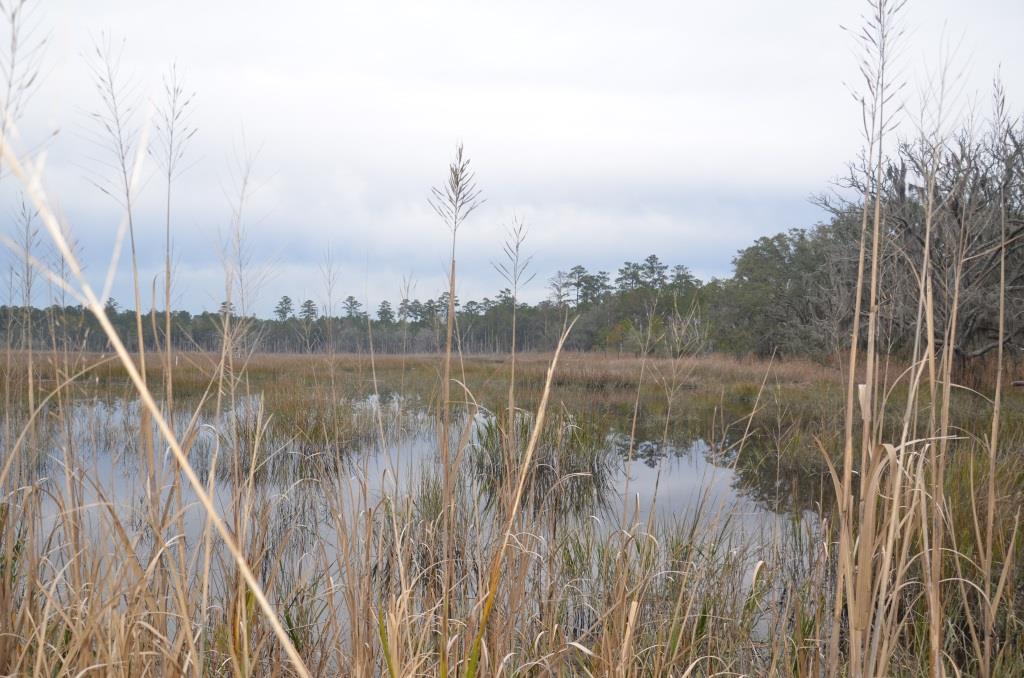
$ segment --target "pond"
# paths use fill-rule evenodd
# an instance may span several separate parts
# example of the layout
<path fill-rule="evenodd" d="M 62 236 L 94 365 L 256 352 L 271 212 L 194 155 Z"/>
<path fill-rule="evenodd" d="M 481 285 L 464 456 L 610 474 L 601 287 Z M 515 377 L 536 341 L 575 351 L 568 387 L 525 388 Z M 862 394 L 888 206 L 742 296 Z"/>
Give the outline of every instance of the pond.
<path fill-rule="evenodd" d="M 438 419 L 425 402 L 413 397 L 358 398 L 340 402 L 338 431 L 298 432 L 277 426 L 261 395 L 250 395 L 218 415 L 181 408 L 174 412 L 173 425 L 189 446 L 189 458 L 222 515 L 229 518 L 237 512 L 239 490 L 265 508 L 263 526 L 271 534 L 293 529 L 292 537 L 312 547 L 318 539 L 328 539 L 332 511 L 406 498 L 416 502 L 428 482 L 436 482 L 443 475 Z M 638 523 L 668 523 L 697 518 L 755 534 L 797 514 L 813 520 L 813 510 L 792 500 L 794 481 L 780 478 L 794 471 L 773 465 L 755 443 L 726 445 L 679 433 L 657 440 L 631 438 L 629 422 L 588 421 L 559 412 L 545 425 L 526 484 L 523 511 L 553 512 L 566 522 L 593 521 L 609 530 Z M 62 417 L 53 409 L 38 420 L 32 477 L 55 491 L 46 493 L 43 515 L 54 516 L 60 509 L 58 498 L 73 477 L 82 480 L 83 525 L 106 520 L 108 510 L 132 527 L 145 533 L 147 484 L 151 476 L 159 481 L 161 501 L 167 504 L 176 477 L 175 462 L 156 433 L 152 437 L 157 463 L 152 473 L 141 449 L 141 418 L 138 400 L 94 398 L 73 403 Z M 506 432 L 500 417 L 481 408 L 454 417 L 449 435 L 463 503 L 482 511 L 493 510 L 501 485 L 520 469 L 517 459 L 506 465 Z M 178 478 L 185 541 L 192 543 L 201 535 L 207 520 L 184 476 Z M 521 455 L 533 424 L 533 416 L 520 411 L 516 421 L 516 447 Z M 738 460 L 756 456 L 760 461 L 754 469 Z"/>

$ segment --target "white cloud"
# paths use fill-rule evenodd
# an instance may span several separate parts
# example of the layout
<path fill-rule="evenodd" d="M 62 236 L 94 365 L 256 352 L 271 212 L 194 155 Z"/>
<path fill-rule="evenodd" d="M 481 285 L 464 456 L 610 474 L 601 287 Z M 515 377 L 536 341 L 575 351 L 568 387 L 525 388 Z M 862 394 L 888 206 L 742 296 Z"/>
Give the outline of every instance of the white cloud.
<path fill-rule="evenodd" d="M 318 297 L 320 261 L 329 243 L 338 258 L 345 290 L 364 290 L 371 298 L 396 297 L 402 273 L 415 273 L 424 297 L 440 286 L 447 233 L 425 206 L 430 186 L 441 180 L 455 141 L 464 140 L 489 201 L 466 230 L 460 248 L 464 297 L 492 293 L 501 283 L 488 264 L 499 255 L 503 228 L 514 209 L 530 221 L 539 277 L 574 263 L 608 269 L 653 252 L 706 276 L 726 274 L 734 252 L 758 235 L 809 224 L 818 216 L 805 198 L 826 186 L 858 149 L 858 111 L 842 84 L 857 79 L 851 41 L 838 24 L 856 24 L 863 7 L 837 0 L 776 3 L 583 2 L 545 3 L 409 2 L 361 3 L 159 0 L 53 0 L 38 12 L 39 26 L 50 34 L 44 81 L 22 125 L 29 145 L 60 127 L 59 137 L 48 142 L 49 185 L 80 237 L 93 273 L 101 276 L 119 216 L 116 206 L 86 181 L 95 173 L 87 113 L 98 106 L 83 58 L 102 30 L 125 40 L 124 69 L 143 90 L 155 95 L 166 66 L 175 60 L 196 92 L 194 121 L 200 129 L 188 156 L 195 164 L 176 187 L 176 237 L 182 303 L 194 309 L 215 306 L 220 296 L 216 246 L 229 218 L 229 160 L 242 135 L 261 150 L 255 171 L 260 186 L 247 213 L 253 255 L 278 270 L 266 286 L 260 308 L 268 311 L 278 294 Z M 984 96 L 999 62 L 1013 101 L 1024 88 L 1024 53 L 1014 47 L 1024 10 L 1018 1 L 942 2 L 910 4 L 903 72 L 910 81 L 920 78 L 924 61 L 934 62 L 943 33 L 962 39 L 966 97 Z M 159 179 L 151 178 L 139 203 L 139 229 L 143 267 L 154 275 L 162 259 Z M 128 276 L 120 276 L 116 294 L 127 299 Z"/>

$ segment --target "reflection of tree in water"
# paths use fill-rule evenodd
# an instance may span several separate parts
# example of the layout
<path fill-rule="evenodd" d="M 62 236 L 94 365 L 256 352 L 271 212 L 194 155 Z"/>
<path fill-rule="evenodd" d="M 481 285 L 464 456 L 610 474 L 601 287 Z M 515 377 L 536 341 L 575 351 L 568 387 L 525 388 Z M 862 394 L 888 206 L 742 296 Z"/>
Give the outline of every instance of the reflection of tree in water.
<path fill-rule="evenodd" d="M 668 440 L 640 439 L 632 447 L 629 434 L 613 431 L 607 435 L 607 444 L 621 460 L 630 457 L 653 469 L 666 460 L 688 458 L 699 454 L 705 462 L 717 467 L 730 469 L 734 475 L 730 485 L 738 494 L 775 513 L 815 513 L 829 509 L 834 498 L 827 467 L 816 448 L 810 446 L 802 447 L 803 439 L 797 436 L 780 453 L 776 444 L 766 436 L 752 432 L 740 446 L 740 435 L 713 444 L 698 436 L 682 434 Z"/>
<path fill-rule="evenodd" d="M 663 460 L 688 457 L 692 451 L 694 446 L 704 442 L 698 438 L 669 441 L 640 439 L 631 449 L 629 434 L 613 431 L 606 436 L 607 444 L 622 460 L 630 458 L 634 461 L 639 461 L 651 468 L 656 468 Z"/>
<path fill-rule="evenodd" d="M 728 462 L 735 475 L 733 484 L 738 492 L 777 513 L 801 514 L 806 512 L 817 513 L 829 510 L 835 497 L 827 466 L 812 441 L 806 441 L 806 448 L 796 441 L 780 450 L 774 442 L 761 435 L 752 434 L 745 442 L 739 454 L 734 450 L 727 455 L 733 458 Z"/>

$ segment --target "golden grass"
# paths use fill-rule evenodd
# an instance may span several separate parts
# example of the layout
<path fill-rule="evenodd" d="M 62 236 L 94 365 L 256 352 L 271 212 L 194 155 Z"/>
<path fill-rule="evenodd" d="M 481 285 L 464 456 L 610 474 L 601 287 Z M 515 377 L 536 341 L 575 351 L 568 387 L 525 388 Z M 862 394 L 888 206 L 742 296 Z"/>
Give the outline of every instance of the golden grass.
<path fill-rule="evenodd" d="M 879 348 L 880 247 L 887 232 L 880 194 L 892 91 L 889 60 L 900 4 L 875 0 L 864 27 L 865 185 L 854 321 L 842 371 L 803 361 L 761 362 L 714 355 L 457 355 L 451 303 L 443 356 L 258 355 L 243 318 L 224 317 L 222 350 L 215 354 L 130 355 L 108 320 L 42 190 L 34 170 L 2 143 L 3 161 L 25 190 L 70 274 L 50 278 L 94 313 L 113 349 L 112 356 L 7 348 L 0 478 L 0 672 L 12 675 L 431 675 L 784 676 L 1017 675 L 1024 673 L 1019 516 L 1024 478 L 1014 455 L 1024 441 L 1019 396 L 1003 390 L 1004 354 L 995 358 L 993 398 L 961 388 L 955 364 L 955 322 L 937 329 L 927 252 L 919 267 L 917 344 L 901 364 Z M 797 488 L 813 457 L 822 469 L 816 500 L 752 527 L 706 492 L 682 515 L 644 514 L 627 483 L 642 442 L 672 443 L 678 420 L 695 423 L 738 479 Z M 613 426 L 625 439 L 622 508 L 593 514 L 566 510 L 567 477 L 540 483 L 539 459 L 553 467 L 566 439 L 595 449 Z M 449 297 L 455 293 L 455 233 L 474 206 L 476 193 L 460 148 L 434 206 L 452 233 Z M 489 415 L 491 466 L 470 463 L 481 446 L 477 417 Z M 127 205 L 139 172 L 142 150 L 134 162 L 120 154 Z M 934 175 L 925 168 L 925 222 L 939 210 Z M 228 271 L 228 292 L 244 292 L 241 254 Z M 104 402 L 122 414 L 83 417 L 80 407 Z M 140 297 L 130 206 L 126 215 L 137 301 Z M 423 431 L 433 434 L 429 458 L 412 449 Z M 243 190 L 233 216 L 236 250 L 240 248 Z M 1004 337 L 1006 279 L 1002 265 L 999 334 Z M 942 146 L 941 130 L 921 130 L 925 142 Z M 129 475 L 127 487 L 117 484 L 115 462 Z"/>

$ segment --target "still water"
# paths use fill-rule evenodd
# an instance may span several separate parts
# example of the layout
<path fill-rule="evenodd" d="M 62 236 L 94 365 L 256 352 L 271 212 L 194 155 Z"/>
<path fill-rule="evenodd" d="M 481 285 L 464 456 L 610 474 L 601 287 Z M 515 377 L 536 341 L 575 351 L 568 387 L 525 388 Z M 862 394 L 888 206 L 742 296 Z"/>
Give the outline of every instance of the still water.
<path fill-rule="evenodd" d="M 425 478 L 440 478 L 442 471 L 437 418 L 415 401 L 395 398 L 382 403 L 373 398 L 346 403 L 352 430 L 362 431 L 343 444 L 315 442 L 274 430 L 272 413 L 265 412 L 259 395 L 216 417 L 183 410 L 174 414 L 175 431 L 192 431 L 189 458 L 222 514 L 230 518 L 240 485 L 267 509 L 262 523 L 268 531 L 297 531 L 311 547 L 327 533 L 320 528 L 339 507 L 323 489 L 325 482 L 348 493 L 352 505 L 371 505 L 390 498 L 415 495 Z M 568 518 L 592 520 L 616 528 L 640 522 L 671 522 L 701 514 L 703 520 L 725 521 L 748 534 L 773 528 L 794 512 L 806 513 L 771 495 L 788 484 L 770 477 L 779 470 L 764 462 L 754 474 L 737 470 L 738 455 L 757 452 L 712 444 L 699 437 L 631 441 L 626 425 L 599 430 L 564 417 L 539 444 L 524 506 L 552 509 Z M 127 400 L 92 400 L 72 404 L 69 417 L 41 419 L 37 457 L 31 471 L 41 485 L 52 484 L 58 495 L 71 476 L 89 478 L 82 486 L 85 525 L 112 512 L 128 525 L 144 531 L 148 466 L 140 452 L 140 403 Z M 453 458 L 475 506 L 487 511 L 500 478 L 507 476 L 501 451 L 504 438 L 495 415 L 479 410 L 471 417 L 457 417 L 450 434 Z M 199 537 L 206 518 L 182 475 L 182 518 L 187 542 Z M 161 497 L 168 498 L 177 466 L 164 445 L 154 434 Z M 519 425 L 523 449 L 532 424 L 526 414 Z M 47 499 L 44 514 L 57 514 L 58 503 Z"/>

